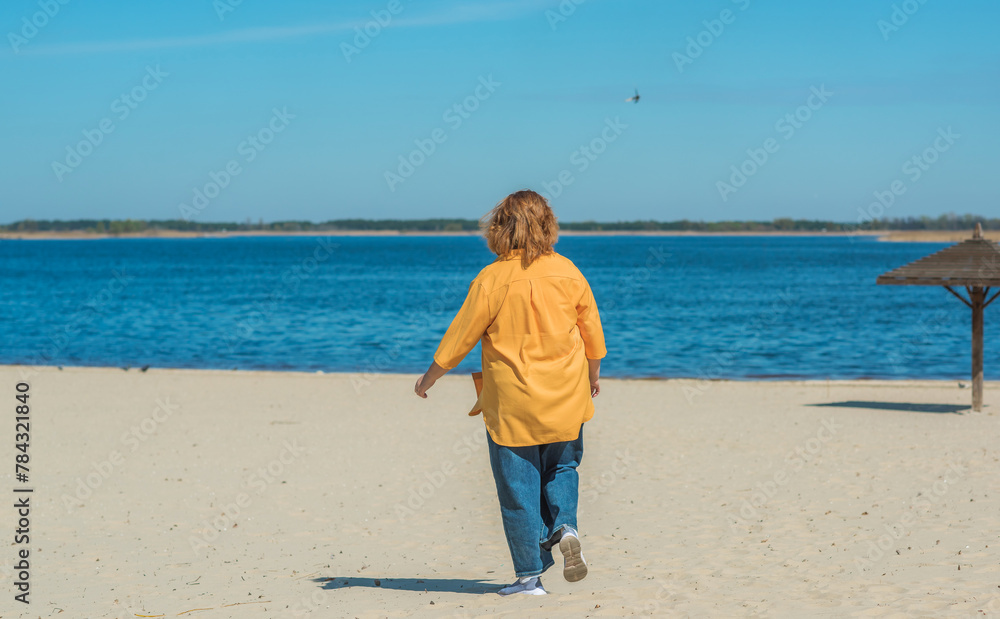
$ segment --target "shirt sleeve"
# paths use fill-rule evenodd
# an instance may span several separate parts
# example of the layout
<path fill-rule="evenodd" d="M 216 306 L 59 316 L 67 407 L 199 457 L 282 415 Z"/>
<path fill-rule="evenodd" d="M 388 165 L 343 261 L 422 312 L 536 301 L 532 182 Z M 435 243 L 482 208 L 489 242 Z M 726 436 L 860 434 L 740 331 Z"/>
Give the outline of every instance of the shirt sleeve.
<path fill-rule="evenodd" d="M 449 327 L 441 341 L 434 355 L 434 361 L 443 368 L 449 370 L 457 366 L 474 347 L 485 333 L 491 322 L 488 298 L 483 287 L 475 280 L 470 287 L 469 292 L 461 308 Z"/>
<path fill-rule="evenodd" d="M 607 355 L 603 330 L 596 302 L 589 284 L 584 279 L 584 290 L 580 300 L 577 305 L 578 318 L 577 323 L 585 348 L 585 354 L 588 359 L 601 359 Z"/>

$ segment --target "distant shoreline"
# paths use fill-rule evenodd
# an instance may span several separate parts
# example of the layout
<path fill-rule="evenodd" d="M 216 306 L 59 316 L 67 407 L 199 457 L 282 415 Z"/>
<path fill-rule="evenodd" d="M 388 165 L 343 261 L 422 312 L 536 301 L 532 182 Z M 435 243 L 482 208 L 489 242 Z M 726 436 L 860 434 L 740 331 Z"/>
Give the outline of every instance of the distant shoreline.
<path fill-rule="evenodd" d="M 458 231 L 454 232 L 436 231 L 361 230 L 285 231 L 269 231 L 239 230 L 209 233 L 168 230 L 146 230 L 138 233 L 106 234 L 78 231 L 56 232 L 0 232 L 0 240 L 95 240 L 118 239 L 179 239 L 267 237 L 388 237 L 392 236 L 421 237 L 473 237 L 481 235 L 478 231 Z M 836 231 L 830 232 L 808 231 L 732 231 L 716 232 L 694 231 L 575 231 L 565 230 L 560 232 L 560 236 L 652 236 L 675 237 L 877 237 L 879 241 L 895 242 L 958 242 L 971 237 L 969 231 L 932 230 L 898 230 L 851 232 Z M 986 231 L 985 235 L 989 240 L 1000 241 L 1000 231 Z"/>
<path fill-rule="evenodd" d="M 120 376 L 151 377 L 168 375 L 181 376 L 202 376 L 208 378 L 217 378 L 230 376 L 257 377 L 320 377 L 349 379 L 362 378 L 373 380 L 380 378 L 395 379 L 421 376 L 419 372 L 409 371 L 399 372 L 381 371 L 370 374 L 356 371 L 287 369 L 260 369 L 165 366 L 155 366 L 144 369 L 137 367 L 119 367 L 111 365 L 30 365 L 19 363 L 0 362 L 0 372 L 14 372 L 84 374 L 90 375 L 115 374 Z M 690 384 L 695 385 L 706 383 L 744 385 L 760 384 L 769 388 L 783 386 L 820 386 L 833 385 L 863 387 L 952 388 L 958 383 L 962 383 L 965 378 L 919 377 L 903 377 L 897 378 L 882 376 L 839 378 L 799 375 L 751 376 L 747 377 L 729 376 L 707 379 L 694 376 L 666 375 L 660 376 L 602 375 L 602 379 L 614 382 Z M 991 391 L 1000 387 L 1000 382 L 988 378 L 984 383 Z M 467 381 L 452 374 L 446 380 Z"/>

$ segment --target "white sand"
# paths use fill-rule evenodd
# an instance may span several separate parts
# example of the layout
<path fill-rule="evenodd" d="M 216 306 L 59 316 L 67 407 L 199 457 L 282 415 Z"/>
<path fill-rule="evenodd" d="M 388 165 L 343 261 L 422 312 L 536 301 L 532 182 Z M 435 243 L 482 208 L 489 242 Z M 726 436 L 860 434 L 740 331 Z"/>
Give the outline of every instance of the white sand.
<path fill-rule="evenodd" d="M 551 596 L 504 599 L 491 592 L 513 579 L 479 419 L 464 415 L 474 396 L 468 376 L 445 377 L 425 401 L 412 396 L 413 377 L 234 372 L 45 368 L 31 378 L 32 603 L 28 611 L 15 602 L 11 573 L 3 572 L 2 617 L 475 617 L 762 616 L 965 617 L 1000 616 L 1000 454 L 996 445 L 1000 384 L 987 384 L 985 414 L 919 412 L 887 408 L 814 406 L 848 401 L 966 406 L 971 393 L 950 382 L 759 383 L 604 380 L 596 417 L 586 426 L 579 523 L 591 573 L 582 583 L 565 583 L 560 562 L 542 579 Z M 11 406 L 20 368 L 0 368 L 0 394 Z M 0 453 L 12 463 L 13 423 L 9 423 Z M 12 497 L 13 465 L 4 464 L 3 493 Z M 12 540 L 14 509 L 3 509 L 4 536 Z"/>

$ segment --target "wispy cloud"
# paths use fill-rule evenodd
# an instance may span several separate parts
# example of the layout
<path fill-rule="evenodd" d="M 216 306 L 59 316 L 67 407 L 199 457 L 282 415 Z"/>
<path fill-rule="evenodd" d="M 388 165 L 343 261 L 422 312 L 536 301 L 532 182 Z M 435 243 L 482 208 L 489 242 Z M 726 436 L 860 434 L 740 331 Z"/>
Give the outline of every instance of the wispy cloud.
<path fill-rule="evenodd" d="M 108 53 L 214 46 L 243 43 L 266 42 L 320 35 L 352 30 L 356 26 L 364 23 L 344 22 L 292 27 L 273 27 L 251 28 L 200 35 L 109 41 L 90 41 L 40 46 L 24 50 L 21 55 L 42 55 L 46 56 L 61 55 Z"/>
<path fill-rule="evenodd" d="M 22 51 L 21 55 L 50 56 L 109 53 L 219 46 L 252 43 L 264 43 L 351 32 L 357 27 L 363 27 L 368 18 L 354 20 L 295 26 L 246 28 L 207 34 L 110 41 L 87 41 L 30 47 Z M 553 0 L 507 0 L 495 2 L 482 2 L 471 4 L 458 4 L 428 15 L 411 17 L 405 14 L 394 20 L 385 28 L 422 28 L 480 22 L 504 21 L 522 17 L 533 12 L 539 12 L 556 4 Z"/>

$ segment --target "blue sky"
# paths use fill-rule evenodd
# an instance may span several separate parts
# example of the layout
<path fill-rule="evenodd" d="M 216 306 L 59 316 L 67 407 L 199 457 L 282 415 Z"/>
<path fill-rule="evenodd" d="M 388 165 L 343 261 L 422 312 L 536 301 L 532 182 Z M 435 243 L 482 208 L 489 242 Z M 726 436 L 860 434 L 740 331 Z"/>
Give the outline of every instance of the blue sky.
<path fill-rule="evenodd" d="M 903 216 L 951 212 L 996 214 L 1000 79 L 1000 6 L 993 0 L 846 0 L 831 2 L 557 0 L 427 1 L 193 0 L 88 3 L 77 0 L 6 0 L 0 7 L 0 78 L 3 84 L 0 220 L 95 217 L 227 221 L 296 219 L 478 217 L 508 192 L 526 187 L 546 191 L 564 221 L 769 219 L 783 216 L 854 221 L 863 213 Z M 643 99 L 636 105 L 624 102 L 637 86 Z M 354 29 L 368 25 L 368 42 Z"/>

